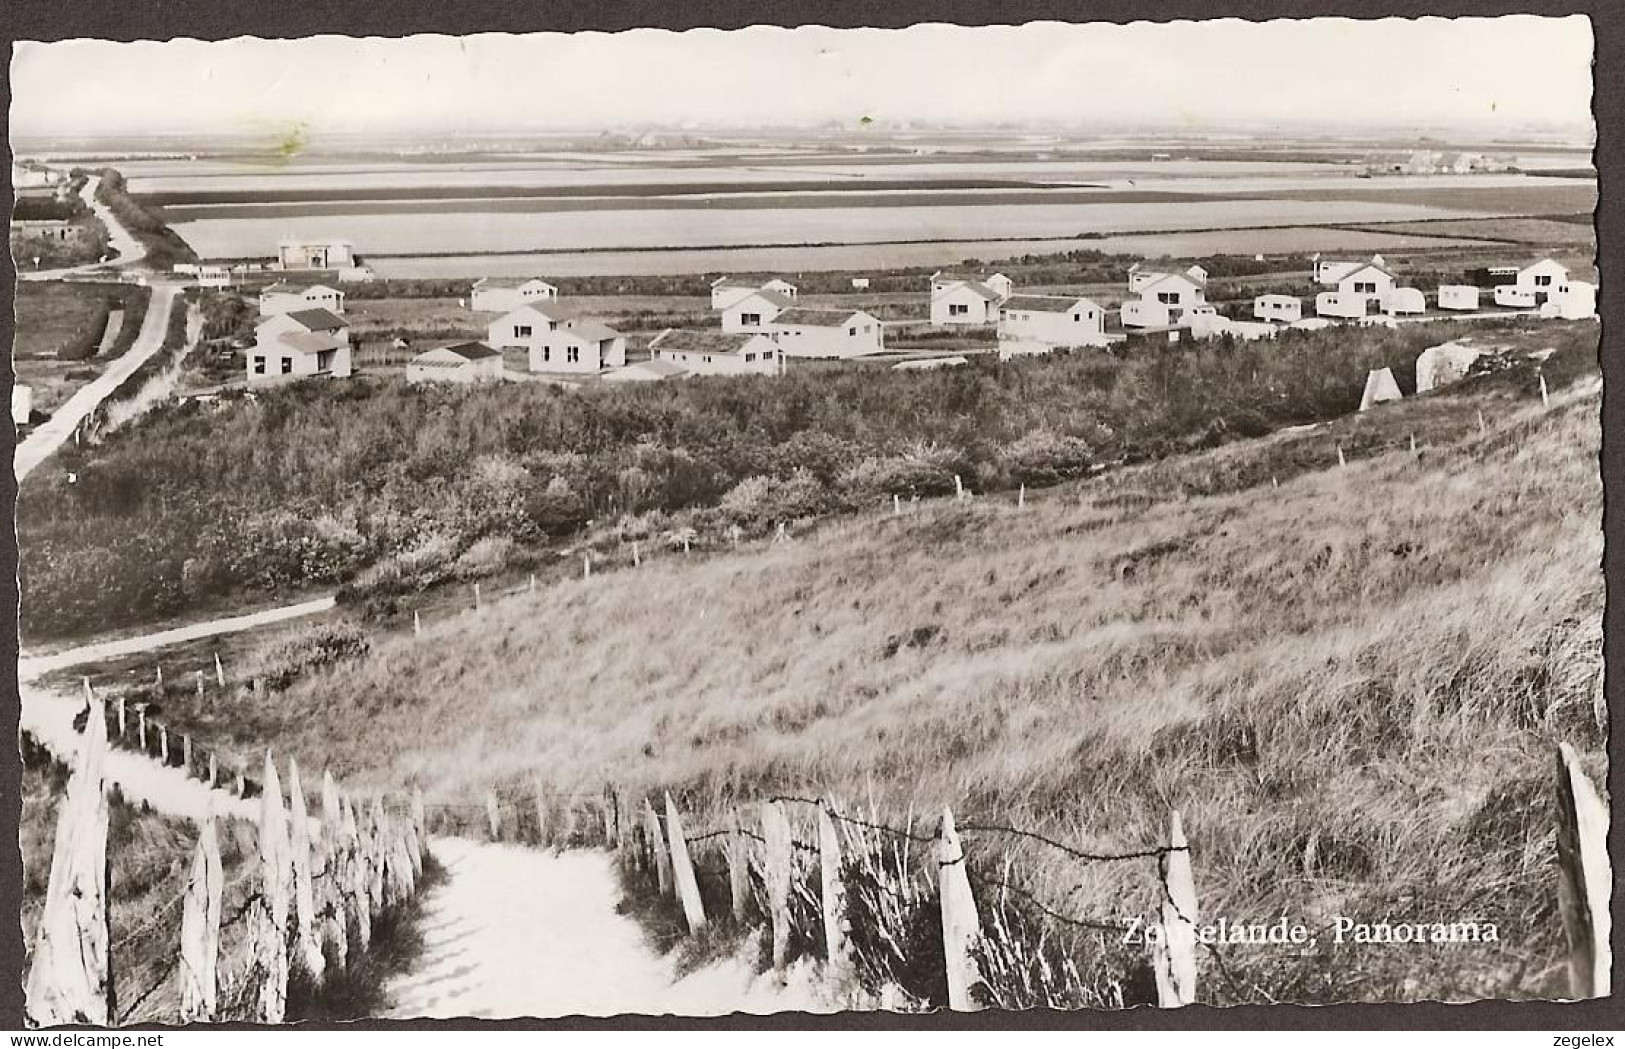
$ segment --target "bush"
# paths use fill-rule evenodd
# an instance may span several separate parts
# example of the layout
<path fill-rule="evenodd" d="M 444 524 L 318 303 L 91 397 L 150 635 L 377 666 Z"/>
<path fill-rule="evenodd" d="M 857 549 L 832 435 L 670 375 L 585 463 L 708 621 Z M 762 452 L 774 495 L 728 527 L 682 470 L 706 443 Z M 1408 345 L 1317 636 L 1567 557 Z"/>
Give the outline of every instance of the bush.
<path fill-rule="evenodd" d="M 69 361 L 84 361 L 96 354 L 111 315 L 111 303 L 105 299 L 97 305 L 91 317 L 84 327 L 75 333 L 71 340 L 57 351 L 58 360 Z"/>
<path fill-rule="evenodd" d="M 1003 451 L 1002 459 L 1011 479 L 1019 484 L 1046 486 L 1085 475 L 1094 459 L 1088 444 L 1081 439 L 1045 431 L 1036 431 L 1022 437 Z"/>
<path fill-rule="evenodd" d="M 335 622 L 312 627 L 264 646 L 251 658 L 252 676 L 263 680 L 268 687 L 275 690 L 285 689 L 297 678 L 319 668 L 364 655 L 370 648 L 366 636 L 356 625 L 346 622 Z"/>
<path fill-rule="evenodd" d="M 899 456 L 865 458 L 841 475 L 840 485 L 854 496 L 860 498 L 896 495 L 901 497 L 946 495 L 955 492 L 955 475 L 962 472 L 958 455 L 934 450 L 922 450 Z"/>
<path fill-rule="evenodd" d="M 720 508 L 723 517 L 730 523 L 752 531 L 761 531 L 774 524 L 822 515 L 837 509 L 838 498 L 810 470 L 800 469 L 787 479 L 758 476 L 745 479 L 724 495 Z"/>

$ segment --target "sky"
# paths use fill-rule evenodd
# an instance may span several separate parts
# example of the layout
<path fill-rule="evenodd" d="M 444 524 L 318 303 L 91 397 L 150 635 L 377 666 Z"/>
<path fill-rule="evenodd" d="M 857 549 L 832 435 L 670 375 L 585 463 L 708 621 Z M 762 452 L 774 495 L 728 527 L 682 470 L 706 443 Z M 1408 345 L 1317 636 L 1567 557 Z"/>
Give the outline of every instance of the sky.
<path fill-rule="evenodd" d="M 1241 21 L 967 27 L 933 24 L 898 30 L 754 27 L 750 29 L 557 34 L 203 41 L 17 43 L 12 57 L 12 134 L 19 137 L 149 133 L 256 134 L 280 128 L 325 132 L 505 131 L 653 126 L 797 126 L 860 119 L 977 124 L 1020 122 L 1210 129 L 1265 123 L 1338 129 L 1351 124 L 1509 131 L 1532 123 L 1589 126 L 1593 37 L 1586 17 L 1509 16 L 1491 19 Z"/>

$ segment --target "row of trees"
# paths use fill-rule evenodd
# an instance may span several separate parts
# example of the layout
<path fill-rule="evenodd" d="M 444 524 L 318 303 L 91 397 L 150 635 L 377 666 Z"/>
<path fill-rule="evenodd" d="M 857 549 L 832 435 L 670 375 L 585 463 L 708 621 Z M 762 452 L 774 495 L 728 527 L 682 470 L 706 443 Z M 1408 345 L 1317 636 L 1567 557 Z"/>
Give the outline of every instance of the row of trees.
<path fill-rule="evenodd" d="M 653 538 L 678 527 L 719 534 L 768 530 L 779 522 L 954 491 L 956 475 L 979 492 L 1050 484 L 1082 475 L 1098 462 L 1153 459 L 1350 412 L 1358 403 L 1369 369 L 1390 366 L 1408 391 L 1418 351 L 1457 332 L 1453 324 L 1286 333 L 1272 342 L 1137 349 L 1119 357 L 1096 351 L 1002 364 L 989 359 L 930 373 L 900 373 L 864 366 L 569 392 L 537 384 L 448 391 L 369 381 L 299 384 L 213 409 L 193 404 L 163 408 L 97 446 L 64 450 L 68 471 L 31 477 L 19 506 L 25 631 L 35 640 L 170 614 L 229 593 L 351 583 L 397 591 L 490 574 L 590 530 Z"/>

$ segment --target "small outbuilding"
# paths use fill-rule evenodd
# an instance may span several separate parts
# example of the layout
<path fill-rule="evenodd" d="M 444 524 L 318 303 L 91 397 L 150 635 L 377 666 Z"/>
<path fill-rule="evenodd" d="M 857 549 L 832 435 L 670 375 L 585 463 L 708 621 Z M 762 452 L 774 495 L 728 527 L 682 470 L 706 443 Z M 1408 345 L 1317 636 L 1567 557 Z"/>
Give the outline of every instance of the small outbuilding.
<path fill-rule="evenodd" d="M 1256 320 L 1286 323 L 1291 323 L 1302 319 L 1303 301 L 1297 297 L 1281 294 L 1264 294 L 1255 297 L 1253 305 L 1253 315 Z"/>
<path fill-rule="evenodd" d="M 1369 372 L 1359 410 L 1366 411 L 1378 404 L 1402 399 L 1402 394 L 1390 369 L 1386 367 Z"/>
<path fill-rule="evenodd" d="M 500 352 L 480 342 L 466 342 L 431 349 L 417 356 L 406 365 L 406 376 L 408 383 L 415 384 L 427 382 L 450 382 L 470 384 L 485 381 L 500 381 L 504 374 L 504 359 Z"/>
<path fill-rule="evenodd" d="M 1427 309 L 1425 295 L 1420 289 L 1407 287 L 1394 287 L 1381 300 L 1383 312 L 1390 316 L 1413 315 L 1424 315 Z"/>
<path fill-rule="evenodd" d="M 33 392 L 31 387 L 23 384 L 15 384 L 12 389 L 11 398 L 11 409 L 13 417 L 14 425 L 20 427 L 28 424 L 31 420 L 33 405 Z"/>
<path fill-rule="evenodd" d="M 1437 297 L 1438 308 L 1446 310 L 1471 311 L 1479 310 L 1480 288 L 1474 285 L 1457 284 L 1459 285 L 1442 285 L 1438 288 Z"/>

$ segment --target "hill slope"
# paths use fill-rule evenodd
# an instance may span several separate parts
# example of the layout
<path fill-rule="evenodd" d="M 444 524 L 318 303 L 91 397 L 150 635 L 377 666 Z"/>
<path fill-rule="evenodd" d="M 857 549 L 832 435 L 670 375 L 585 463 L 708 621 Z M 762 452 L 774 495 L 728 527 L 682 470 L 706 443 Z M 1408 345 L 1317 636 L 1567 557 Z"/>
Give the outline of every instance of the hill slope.
<path fill-rule="evenodd" d="M 1420 398 L 1312 431 L 1275 435 L 1048 492 L 1022 512 L 1006 502 L 929 503 L 909 514 L 848 519 L 801 540 L 688 562 L 678 557 L 569 582 L 374 644 L 368 656 L 300 680 L 271 704 L 243 704 L 236 732 L 390 786 L 419 782 L 434 796 L 475 798 L 490 785 L 522 794 L 536 775 L 562 788 L 619 784 L 634 796 L 671 787 L 706 826 L 725 801 L 779 791 L 860 799 L 892 823 L 942 806 L 1097 848 L 1134 849 L 1161 840 L 1169 806 L 1184 811 L 1204 914 L 1242 920 L 1496 921 L 1498 946 L 1359 946 L 1322 941 L 1309 951 L 1238 947 L 1226 956 L 1230 982 L 1208 982 L 1213 1001 L 1463 998 L 1561 994 L 1561 936 L 1554 906 L 1550 747 L 1567 739 L 1600 765 L 1602 745 L 1591 706 L 1601 664 L 1599 382 L 1585 376 L 1541 406 L 1529 372 L 1468 383 L 1454 396 Z M 1158 900 L 1144 868 L 1070 866 L 1016 841 L 977 843 L 993 864 L 1008 852 L 1028 888 L 1081 914 L 1149 914 Z M 1061 1004 L 1135 1001 L 1134 979 L 1099 937 L 1069 941 L 1083 974 Z M 1337 467 L 1339 446 L 1371 456 Z M 1408 434 L 1421 433 L 1422 455 L 1408 453 Z"/>

